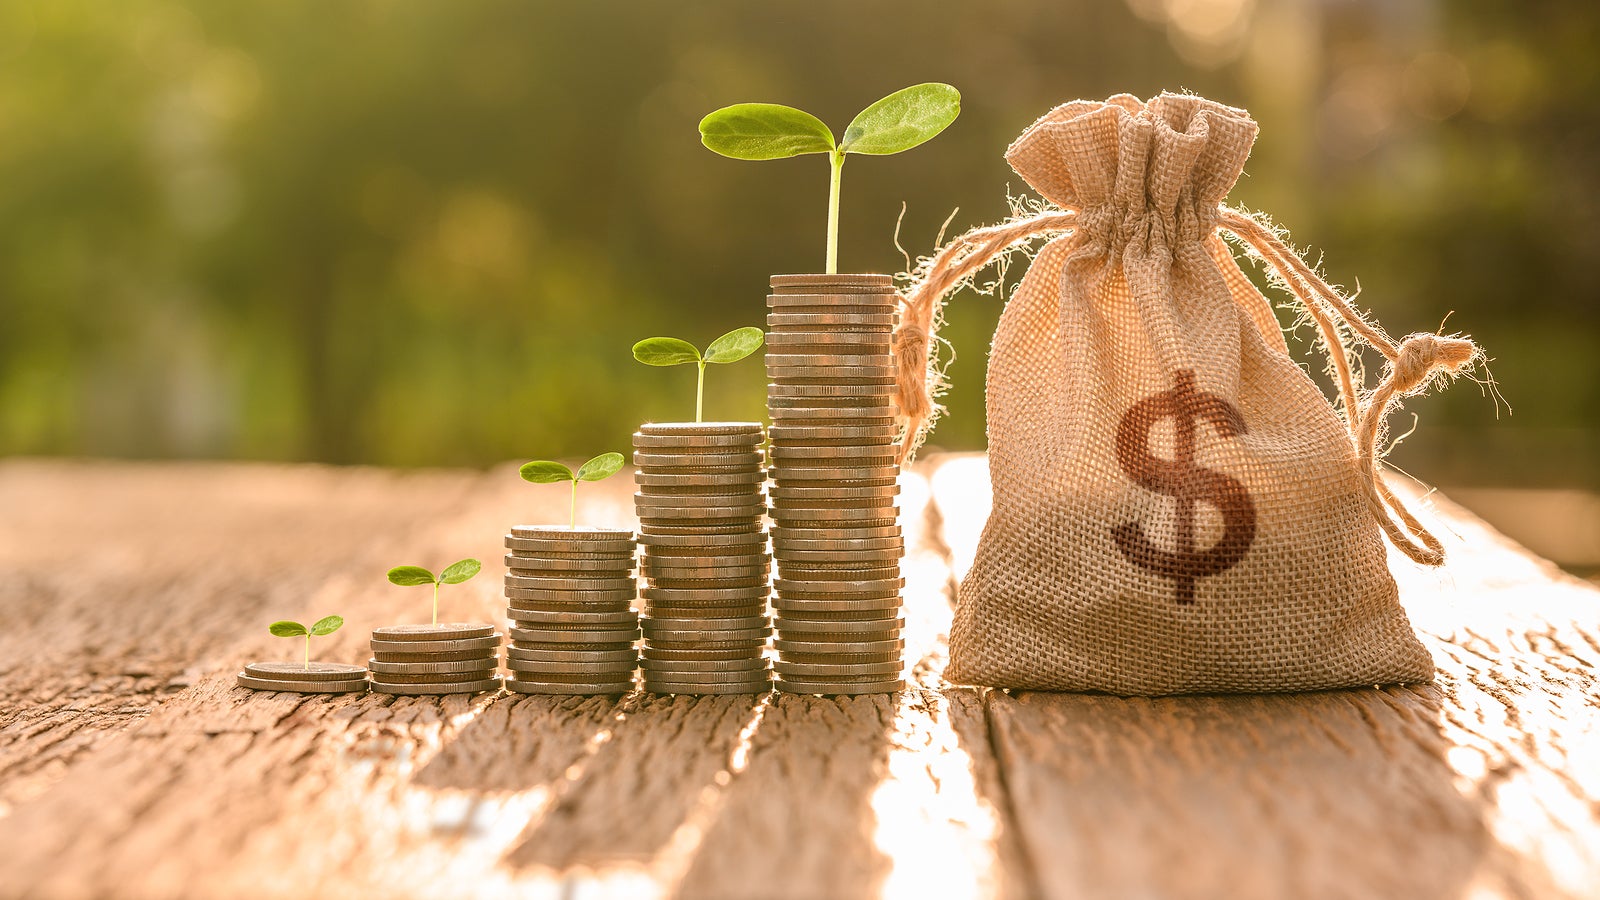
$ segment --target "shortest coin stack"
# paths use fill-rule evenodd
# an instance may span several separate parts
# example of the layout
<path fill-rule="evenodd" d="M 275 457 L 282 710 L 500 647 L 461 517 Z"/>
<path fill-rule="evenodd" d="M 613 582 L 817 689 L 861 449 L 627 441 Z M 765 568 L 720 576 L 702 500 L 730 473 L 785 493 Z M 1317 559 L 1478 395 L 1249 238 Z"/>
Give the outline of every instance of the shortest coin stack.
<path fill-rule="evenodd" d="M 639 618 L 632 605 L 637 595 L 634 534 L 631 530 L 548 526 L 515 526 L 505 539 L 507 548 L 505 589 L 511 639 L 507 653 L 508 689 L 522 693 L 584 695 L 625 693 L 631 690 L 638 657 Z"/>
<path fill-rule="evenodd" d="M 237 686 L 264 691 L 279 691 L 301 693 L 335 693 L 364 692 L 367 688 L 365 667 L 345 664 L 318 662 L 305 663 L 295 662 L 257 662 L 247 665 L 237 676 Z"/>
<path fill-rule="evenodd" d="M 428 625 L 408 625 L 381 627 L 373 630 L 371 642 L 373 657 L 368 663 L 373 691 L 403 695 L 431 695 L 498 691 L 502 683 L 498 675 L 498 650 L 502 636 L 493 625 L 470 623 L 440 623 Z"/>

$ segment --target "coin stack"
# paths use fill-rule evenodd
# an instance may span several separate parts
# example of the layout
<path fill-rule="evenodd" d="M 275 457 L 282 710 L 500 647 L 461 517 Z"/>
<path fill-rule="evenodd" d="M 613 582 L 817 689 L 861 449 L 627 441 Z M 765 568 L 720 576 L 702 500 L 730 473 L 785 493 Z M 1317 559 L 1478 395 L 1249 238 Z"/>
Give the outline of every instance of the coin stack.
<path fill-rule="evenodd" d="M 898 297 L 888 275 L 789 275 L 771 277 L 766 355 L 773 486 L 771 490 L 772 542 L 777 568 L 775 605 L 777 689 L 796 693 L 861 694 L 901 690 L 904 619 L 900 615 L 902 537 L 898 522 L 897 430 L 891 405 L 894 377 L 890 344 Z"/>
<path fill-rule="evenodd" d="M 512 627 L 506 665 L 512 674 L 505 687 L 520 693 L 583 695 L 627 693 L 633 689 L 638 656 L 639 619 L 632 605 L 637 596 L 634 533 L 629 529 L 547 526 L 515 526 L 505 539 L 507 548 L 505 590 Z"/>
<path fill-rule="evenodd" d="M 247 665 L 235 676 L 238 686 L 261 691 L 278 691 L 300 693 L 333 693 L 366 692 L 366 668 L 354 665 L 320 662 L 256 662 Z"/>
<path fill-rule="evenodd" d="M 439 623 L 380 627 L 373 630 L 370 645 L 374 656 L 368 663 L 373 691 L 399 695 L 429 695 L 499 691 L 501 684 L 498 674 L 498 650 L 502 636 L 493 625 L 472 623 Z"/>
<path fill-rule="evenodd" d="M 760 447 L 764 437 L 760 423 L 662 423 L 643 425 L 634 437 L 638 511 L 643 572 L 646 578 L 642 660 L 645 689 L 659 693 L 696 694 L 764 693 L 770 689 L 769 667 L 763 651 L 771 631 L 768 609 L 770 561 L 763 527 L 765 474 Z"/>

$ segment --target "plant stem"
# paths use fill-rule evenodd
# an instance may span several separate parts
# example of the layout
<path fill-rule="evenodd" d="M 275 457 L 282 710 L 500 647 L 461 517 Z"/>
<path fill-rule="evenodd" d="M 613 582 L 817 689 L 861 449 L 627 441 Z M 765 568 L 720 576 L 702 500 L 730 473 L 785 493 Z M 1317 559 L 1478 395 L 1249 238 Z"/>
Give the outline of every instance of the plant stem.
<path fill-rule="evenodd" d="M 433 585 L 433 624 L 437 625 L 437 615 L 438 599 L 440 583 L 436 580 Z"/>
<path fill-rule="evenodd" d="M 572 480 L 570 509 L 569 516 L 569 530 L 575 531 L 576 507 L 577 490 L 578 482 L 576 478 Z"/>
<path fill-rule="evenodd" d="M 827 241 L 825 274 L 835 274 L 837 270 L 837 249 L 840 194 L 844 153 L 836 150 L 830 154 L 831 168 L 831 175 L 827 230 Z"/>
<path fill-rule="evenodd" d="M 699 360 L 698 365 L 697 392 L 696 405 L 696 423 L 700 423 L 702 420 L 704 375 L 706 364 L 704 360 Z"/>
<path fill-rule="evenodd" d="M 304 665 L 303 667 L 305 671 L 309 671 L 309 657 L 310 635 L 308 632 L 305 637 L 305 654 Z"/>

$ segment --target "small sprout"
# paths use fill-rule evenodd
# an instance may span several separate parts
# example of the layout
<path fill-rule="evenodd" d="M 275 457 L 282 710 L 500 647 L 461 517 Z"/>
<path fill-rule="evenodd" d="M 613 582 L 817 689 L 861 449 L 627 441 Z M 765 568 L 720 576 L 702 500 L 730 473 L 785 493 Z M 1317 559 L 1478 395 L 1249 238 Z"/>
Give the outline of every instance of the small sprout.
<path fill-rule="evenodd" d="M 299 622 L 284 620 L 277 621 L 269 625 L 269 633 L 279 637 L 296 637 L 303 636 L 305 640 L 305 651 L 304 668 L 309 671 L 309 659 L 310 637 L 315 636 L 326 636 L 338 630 L 344 623 L 343 617 L 331 615 L 319 620 L 308 628 Z"/>
<path fill-rule="evenodd" d="M 400 566 L 390 569 L 386 575 L 391 583 L 402 586 L 433 585 L 433 623 L 438 624 L 438 605 L 439 585 L 444 584 L 460 584 L 477 575 L 481 569 L 481 562 L 473 558 L 467 558 L 452 564 L 444 569 L 437 577 L 429 570 L 419 566 Z"/>
<path fill-rule="evenodd" d="M 761 348 L 764 342 L 764 333 L 759 327 L 745 327 L 727 333 L 713 341 L 703 353 L 692 344 L 677 338 L 654 337 L 641 340 L 632 347 L 632 354 L 637 361 L 652 366 L 667 367 L 693 363 L 698 367 L 696 406 L 696 422 L 702 421 L 704 376 L 706 364 L 727 364 L 742 360 Z"/>
<path fill-rule="evenodd" d="M 839 142 L 828 127 L 813 115 L 787 106 L 759 103 L 737 104 L 714 111 L 703 118 L 699 125 L 702 142 L 708 149 L 727 157 L 746 160 L 766 160 L 821 153 L 828 153 L 831 165 L 826 264 L 826 274 L 836 273 L 839 202 L 842 168 L 847 154 L 888 155 L 910 150 L 937 135 L 956 119 L 960 111 L 960 93 L 952 86 L 939 83 L 925 83 L 902 89 L 867 106 L 848 126 Z"/>
<path fill-rule="evenodd" d="M 609 477 L 621 469 L 624 464 L 624 457 L 618 452 L 608 452 L 596 456 L 583 463 L 576 472 L 562 463 L 544 460 L 531 461 L 521 466 L 520 475 L 526 481 L 537 484 L 547 484 L 565 482 L 571 482 L 571 504 L 569 528 L 575 529 L 577 489 L 579 482 L 597 482 Z"/>

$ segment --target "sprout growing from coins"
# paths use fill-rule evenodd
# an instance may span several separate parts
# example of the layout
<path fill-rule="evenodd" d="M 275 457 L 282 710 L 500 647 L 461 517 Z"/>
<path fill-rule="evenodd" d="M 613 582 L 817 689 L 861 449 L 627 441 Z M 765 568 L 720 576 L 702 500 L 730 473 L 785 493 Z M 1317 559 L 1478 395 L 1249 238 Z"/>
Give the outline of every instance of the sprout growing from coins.
<path fill-rule="evenodd" d="M 597 482 L 609 477 L 621 469 L 625 458 L 618 452 L 608 452 L 596 456 L 583 463 L 575 472 L 564 464 L 555 461 L 541 460 L 530 461 L 520 468 L 520 476 L 526 481 L 537 484 L 547 484 L 565 482 L 571 482 L 571 499 L 569 528 L 576 530 L 577 487 L 580 482 Z"/>
<path fill-rule="evenodd" d="M 298 622 L 287 620 L 276 621 L 269 625 L 269 633 L 279 637 L 296 637 L 303 636 L 305 640 L 304 669 L 309 672 L 309 660 L 310 640 L 312 636 L 326 636 L 338 630 L 344 623 L 343 617 L 336 615 L 330 615 L 317 621 L 309 627 Z"/>
<path fill-rule="evenodd" d="M 694 363 L 698 369 L 695 422 L 702 422 L 704 377 L 707 364 L 728 364 L 742 360 L 761 348 L 765 340 L 763 330 L 754 326 L 736 329 L 712 341 L 703 352 L 687 341 L 669 337 L 651 337 L 637 342 L 631 350 L 636 361 L 652 366 L 667 367 Z"/>
<path fill-rule="evenodd" d="M 839 203 L 842 169 L 847 154 L 890 155 L 909 150 L 936 136 L 956 119 L 960 111 L 960 93 L 952 86 L 940 83 L 925 83 L 902 89 L 871 104 L 853 119 L 838 142 L 829 128 L 813 115 L 791 107 L 761 103 L 743 103 L 719 109 L 705 116 L 699 124 L 702 143 L 713 152 L 735 159 L 764 160 L 823 153 L 829 154 L 831 173 L 827 229 L 826 274 L 836 274 Z"/>
<path fill-rule="evenodd" d="M 444 569 L 436 576 L 428 569 L 418 566 L 400 566 L 390 569 L 386 576 L 391 583 L 402 586 L 433 585 L 433 624 L 438 624 L 438 607 L 439 587 L 444 584 L 459 584 L 469 580 L 478 574 L 481 569 L 481 562 L 474 558 L 467 558 L 453 563 Z"/>

